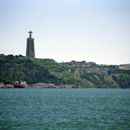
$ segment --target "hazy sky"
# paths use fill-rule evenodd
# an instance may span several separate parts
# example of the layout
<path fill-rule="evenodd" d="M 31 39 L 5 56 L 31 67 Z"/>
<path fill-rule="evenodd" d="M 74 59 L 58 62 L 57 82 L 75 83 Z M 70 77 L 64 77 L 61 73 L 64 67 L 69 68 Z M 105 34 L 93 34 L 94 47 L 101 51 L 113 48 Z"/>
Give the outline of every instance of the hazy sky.
<path fill-rule="evenodd" d="M 33 31 L 33 36 L 35 39 L 35 49 L 37 58 L 52 58 L 59 62 L 64 61 L 79 60 L 94 61 L 100 64 L 119 64 L 130 63 L 130 0 L 0 0 L 0 53 L 9 54 L 19 55 L 20 54 L 25 55 L 26 47 L 26 39 L 28 36 L 28 31 L 31 30 Z"/>

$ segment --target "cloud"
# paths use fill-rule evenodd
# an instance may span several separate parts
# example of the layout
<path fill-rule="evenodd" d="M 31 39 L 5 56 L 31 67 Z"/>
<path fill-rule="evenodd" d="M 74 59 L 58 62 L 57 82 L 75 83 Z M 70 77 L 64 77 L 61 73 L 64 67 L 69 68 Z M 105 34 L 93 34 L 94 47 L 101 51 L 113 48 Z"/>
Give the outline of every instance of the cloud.
<path fill-rule="evenodd" d="M 80 7 L 80 3 L 79 0 L 71 0 L 69 1 L 68 2 L 69 6 L 71 6 L 73 8 L 79 8 Z"/>

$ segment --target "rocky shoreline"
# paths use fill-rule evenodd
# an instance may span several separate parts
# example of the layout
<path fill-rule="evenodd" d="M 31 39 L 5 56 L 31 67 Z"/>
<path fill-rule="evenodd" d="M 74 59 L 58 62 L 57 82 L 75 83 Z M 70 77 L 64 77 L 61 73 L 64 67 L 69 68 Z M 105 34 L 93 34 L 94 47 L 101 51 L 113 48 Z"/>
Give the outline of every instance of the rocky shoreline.
<path fill-rule="evenodd" d="M 41 83 L 27 84 L 26 81 L 15 81 L 15 83 L 13 84 L 5 84 L 4 82 L 0 82 L 0 88 L 72 88 L 72 86 L 70 85 L 58 85 L 47 83 L 45 83 L 41 82 Z"/>

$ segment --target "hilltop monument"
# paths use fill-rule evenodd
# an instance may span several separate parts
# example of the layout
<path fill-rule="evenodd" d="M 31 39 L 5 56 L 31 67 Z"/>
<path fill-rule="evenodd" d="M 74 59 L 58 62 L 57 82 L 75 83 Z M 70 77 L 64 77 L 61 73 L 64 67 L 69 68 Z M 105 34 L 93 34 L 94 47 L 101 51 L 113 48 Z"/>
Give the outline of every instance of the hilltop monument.
<path fill-rule="evenodd" d="M 27 43 L 26 52 L 26 56 L 31 58 L 35 58 L 35 53 L 34 42 L 34 38 L 32 38 L 32 33 L 34 32 L 31 31 L 27 33 L 29 33 L 29 38 L 27 38 Z"/>

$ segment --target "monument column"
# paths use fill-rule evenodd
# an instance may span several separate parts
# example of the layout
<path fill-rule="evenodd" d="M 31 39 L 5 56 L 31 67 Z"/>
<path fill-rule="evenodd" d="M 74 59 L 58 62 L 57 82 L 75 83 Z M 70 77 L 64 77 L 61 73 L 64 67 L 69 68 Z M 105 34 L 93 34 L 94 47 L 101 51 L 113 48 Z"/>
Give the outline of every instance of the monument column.
<path fill-rule="evenodd" d="M 35 53 L 34 42 L 34 38 L 32 38 L 32 32 L 31 31 L 27 33 L 29 33 L 29 38 L 27 38 L 27 42 L 26 53 L 27 58 L 28 57 L 35 58 Z"/>

